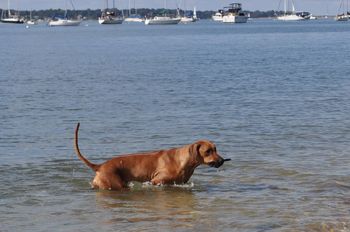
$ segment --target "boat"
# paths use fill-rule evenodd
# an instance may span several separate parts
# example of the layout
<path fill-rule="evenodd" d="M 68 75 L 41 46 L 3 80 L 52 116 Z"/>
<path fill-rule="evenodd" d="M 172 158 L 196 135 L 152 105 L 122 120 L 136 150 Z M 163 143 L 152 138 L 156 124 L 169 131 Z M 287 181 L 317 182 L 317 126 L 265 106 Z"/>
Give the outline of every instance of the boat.
<path fill-rule="evenodd" d="M 213 15 L 212 16 L 212 20 L 217 21 L 223 21 L 223 12 L 225 11 L 221 10 L 217 10 L 219 11 L 217 12 Z"/>
<path fill-rule="evenodd" d="M 137 12 L 135 0 L 134 1 L 134 6 L 135 12 L 136 13 L 132 14 L 131 9 L 131 0 L 129 0 L 129 12 L 128 17 L 123 20 L 126 22 L 130 22 L 128 23 L 132 22 L 133 24 L 133 22 L 140 23 L 138 22 L 143 22 L 144 20 Z"/>
<path fill-rule="evenodd" d="M 108 0 L 106 0 L 106 9 L 102 11 L 101 15 L 98 19 L 99 24 L 122 24 L 124 20 L 124 19 L 125 18 L 116 16 L 116 15 L 115 11 L 110 11 L 108 9 Z M 115 1 L 113 0 L 113 10 L 115 9 Z"/>
<path fill-rule="evenodd" d="M 128 17 L 123 20 L 126 22 L 130 22 L 128 23 L 132 22 L 136 22 L 138 23 L 140 22 L 144 22 L 144 20 L 141 16 L 141 15 L 136 14 L 132 14 L 128 16 Z"/>
<path fill-rule="evenodd" d="M 154 18 L 148 19 L 145 20 L 145 24 L 148 25 L 170 25 L 179 24 L 179 23 L 181 20 L 181 18 L 176 18 L 165 16 L 155 16 Z"/>
<path fill-rule="evenodd" d="M 247 22 L 249 17 L 243 12 L 242 11 L 242 4 L 240 3 L 232 3 L 228 6 L 230 7 L 225 7 L 224 14 L 222 18 L 223 23 L 245 23 Z"/>
<path fill-rule="evenodd" d="M 346 8 L 347 8 L 345 11 L 345 4 L 344 0 L 341 0 L 340 6 L 338 10 L 338 14 L 335 16 L 335 20 L 338 21 L 348 21 L 350 16 L 348 9 L 348 0 L 346 2 Z M 342 9 L 343 11 L 343 13 L 339 13 Z"/>
<path fill-rule="evenodd" d="M 15 12 L 15 14 L 12 14 L 10 8 L 10 0 L 8 0 L 8 6 L 7 15 L 5 10 L 2 10 L 1 18 L 0 21 L 3 23 L 23 24 L 24 22 L 24 18 L 19 15 L 19 12 Z"/>
<path fill-rule="evenodd" d="M 196 7 L 194 7 L 193 14 L 190 13 L 188 14 L 187 15 L 185 11 L 183 18 L 182 16 L 180 22 L 183 23 L 187 23 L 196 22 L 198 18 L 197 17 L 196 11 Z"/>
<path fill-rule="evenodd" d="M 26 24 L 31 25 L 37 25 L 38 23 L 38 21 L 33 19 L 32 16 L 32 11 L 30 11 L 30 16 L 29 20 L 26 21 Z"/>
<path fill-rule="evenodd" d="M 277 20 L 286 21 L 294 21 L 305 20 L 305 18 L 300 15 L 301 14 L 297 15 L 295 10 L 294 1 L 292 0 L 284 0 L 284 14 L 282 15 L 277 17 Z M 293 11 L 288 11 L 289 2 L 290 4 L 291 2 L 292 10 Z"/>
<path fill-rule="evenodd" d="M 163 16 L 156 16 L 152 18 L 146 18 L 145 21 L 145 25 L 171 25 L 180 24 L 178 23 L 182 20 L 181 19 L 180 17 L 170 17 L 165 14 L 167 13 L 164 13 Z M 164 10 L 167 9 L 166 4 L 166 0 L 164 0 Z M 179 11 L 178 12 L 179 14 Z"/>
<path fill-rule="evenodd" d="M 308 20 L 311 19 L 312 14 L 309 12 L 296 12 L 295 14 L 298 16 L 302 17 L 304 20 Z"/>
<path fill-rule="evenodd" d="M 65 2 L 65 12 L 63 17 L 58 16 L 54 16 L 53 18 L 49 20 L 48 25 L 49 26 L 78 26 L 81 24 L 82 20 L 80 19 L 69 19 L 67 15 L 67 0 Z M 70 0 L 70 3 L 72 4 L 73 10 L 74 8 L 72 0 Z"/>
<path fill-rule="evenodd" d="M 80 25 L 82 21 L 81 20 L 71 19 L 55 17 L 56 18 L 51 19 L 48 23 L 49 26 L 78 26 Z"/>
<path fill-rule="evenodd" d="M 103 11 L 101 15 L 98 20 L 99 24 L 122 24 L 124 20 L 122 17 L 116 17 L 115 13 L 113 12 L 107 11 Z"/>

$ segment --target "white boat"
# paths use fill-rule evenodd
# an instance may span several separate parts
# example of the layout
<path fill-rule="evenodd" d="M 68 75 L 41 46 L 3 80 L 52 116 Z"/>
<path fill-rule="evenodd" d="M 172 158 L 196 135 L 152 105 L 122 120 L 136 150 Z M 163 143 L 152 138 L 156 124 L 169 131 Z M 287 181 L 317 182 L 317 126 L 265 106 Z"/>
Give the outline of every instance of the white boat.
<path fill-rule="evenodd" d="M 350 16 L 348 10 L 348 0 L 346 2 L 346 7 L 345 4 L 344 0 L 341 0 L 340 6 L 338 10 L 338 13 L 335 17 L 335 20 L 338 21 L 348 21 Z M 341 11 L 343 11 L 343 13 L 339 13 Z M 347 8 L 345 11 L 345 7 Z"/>
<path fill-rule="evenodd" d="M 196 9 L 194 6 L 193 14 L 191 15 L 185 15 L 182 17 L 181 18 L 180 22 L 183 23 L 187 24 L 186 23 L 196 22 L 198 18 L 197 19 Z"/>
<path fill-rule="evenodd" d="M 220 10 L 213 15 L 212 16 L 212 20 L 217 21 L 223 21 L 223 10 Z"/>
<path fill-rule="evenodd" d="M 48 23 L 49 26 L 78 26 L 80 25 L 82 21 L 77 19 L 58 18 L 53 18 L 55 19 L 51 19 Z"/>
<path fill-rule="evenodd" d="M 122 24 L 124 20 L 122 17 L 116 17 L 114 12 L 104 11 L 106 12 L 102 12 L 102 13 L 98 20 L 99 24 Z"/>
<path fill-rule="evenodd" d="M 106 9 L 102 11 L 101 15 L 98 19 L 99 24 L 122 24 L 124 20 L 124 19 L 125 18 L 116 16 L 116 13 L 113 11 L 108 11 L 108 0 L 106 0 Z M 113 0 L 113 10 L 115 9 L 115 1 Z"/>
<path fill-rule="evenodd" d="M 131 9 L 131 0 L 129 0 L 129 12 L 128 17 L 124 19 L 125 22 L 134 23 L 134 22 L 137 23 L 143 22 L 145 20 L 140 16 L 142 15 L 137 14 L 137 12 L 135 0 L 134 1 L 134 6 L 135 12 L 136 13 L 132 14 Z"/>
<path fill-rule="evenodd" d="M 31 25 L 36 25 L 39 23 L 35 20 L 31 19 L 27 21 L 26 20 L 26 24 Z"/>
<path fill-rule="evenodd" d="M 225 7 L 226 11 L 225 9 L 224 14 L 222 20 L 225 23 L 245 23 L 247 22 L 249 17 L 243 12 L 242 11 L 242 4 L 240 3 L 231 3 L 229 7 Z"/>
<path fill-rule="evenodd" d="M 26 21 L 26 24 L 31 25 L 37 25 L 38 23 L 38 21 L 33 19 L 32 16 L 32 11 L 30 12 L 30 16 L 29 20 Z"/>
<path fill-rule="evenodd" d="M 133 15 L 128 15 L 130 16 L 124 19 L 125 22 L 130 22 L 128 23 L 132 22 L 141 23 L 139 22 L 144 22 L 144 20 L 141 16 L 136 14 L 131 14 Z"/>
<path fill-rule="evenodd" d="M 305 18 L 300 15 L 297 15 L 295 9 L 294 3 L 293 0 L 291 0 L 292 11 L 289 12 L 287 8 L 288 8 L 289 2 L 289 0 L 284 0 L 284 15 L 278 16 L 277 19 L 283 21 L 294 21 L 305 20 Z"/>
<path fill-rule="evenodd" d="M 181 19 L 180 17 L 169 17 L 165 15 L 163 16 L 156 16 L 152 18 L 148 19 L 145 20 L 145 25 L 171 25 L 180 24 L 178 23 L 182 20 Z M 166 2 L 166 0 L 164 0 L 164 9 L 167 9 Z"/>
<path fill-rule="evenodd" d="M 63 17 L 54 17 L 48 22 L 48 26 L 79 26 L 81 24 L 82 20 L 80 19 L 68 19 L 67 12 L 67 0 L 65 2 L 65 12 Z M 70 0 L 70 4 L 71 3 L 73 8 L 74 8 L 72 0 Z"/>
<path fill-rule="evenodd" d="M 336 15 L 335 18 L 336 21 L 348 21 L 349 19 L 350 18 L 346 15 Z"/>
<path fill-rule="evenodd" d="M 7 15 L 5 10 L 2 10 L 1 18 L 0 21 L 3 23 L 23 24 L 24 23 L 24 19 L 19 14 L 19 12 L 17 12 L 14 14 L 11 13 L 10 6 L 10 0 L 8 0 L 8 6 Z"/>
<path fill-rule="evenodd" d="M 170 25 L 179 24 L 179 23 L 181 20 L 181 18 L 174 18 L 166 16 L 155 16 L 154 18 L 148 19 L 145 20 L 145 24 L 148 25 Z"/>

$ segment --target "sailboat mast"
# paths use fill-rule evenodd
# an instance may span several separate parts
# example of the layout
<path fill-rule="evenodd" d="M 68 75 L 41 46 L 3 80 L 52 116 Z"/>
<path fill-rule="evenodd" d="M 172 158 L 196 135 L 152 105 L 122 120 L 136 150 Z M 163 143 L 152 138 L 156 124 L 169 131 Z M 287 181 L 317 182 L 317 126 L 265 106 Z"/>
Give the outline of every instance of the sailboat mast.
<path fill-rule="evenodd" d="M 295 5 L 293 0 L 291 0 L 292 8 L 293 15 L 295 12 Z"/>
<path fill-rule="evenodd" d="M 8 17 L 12 16 L 11 15 L 10 6 L 10 0 L 8 0 Z"/>
<path fill-rule="evenodd" d="M 135 14 L 137 15 L 136 2 L 136 0 L 134 0 L 134 6 Z"/>
<path fill-rule="evenodd" d="M 286 16 L 287 13 L 287 0 L 284 0 L 284 12 Z"/>
<path fill-rule="evenodd" d="M 65 12 L 64 17 L 66 20 L 67 16 L 67 0 L 65 2 Z"/>

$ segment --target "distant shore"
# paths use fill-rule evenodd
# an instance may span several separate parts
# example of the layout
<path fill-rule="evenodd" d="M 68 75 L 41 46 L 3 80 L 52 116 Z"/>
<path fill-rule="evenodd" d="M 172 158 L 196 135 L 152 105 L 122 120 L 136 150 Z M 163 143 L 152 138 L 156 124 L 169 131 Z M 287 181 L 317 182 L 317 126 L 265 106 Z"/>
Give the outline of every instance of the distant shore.
<path fill-rule="evenodd" d="M 68 10 L 68 15 L 73 16 L 79 16 L 85 19 L 92 20 L 98 19 L 101 14 L 102 9 L 87 9 L 83 10 Z M 160 9 L 144 8 L 140 8 L 142 9 L 137 9 L 137 13 L 142 17 L 148 17 L 165 14 L 170 15 L 176 15 L 177 11 L 176 9 Z M 32 18 L 42 19 L 51 18 L 51 17 L 64 14 L 64 9 L 48 9 L 44 10 L 32 10 Z M 281 11 L 270 10 L 268 11 L 243 11 L 248 14 L 249 14 L 251 18 L 267 18 L 276 17 L 276 15 L 280 15 L 284 13 Z M 197 11 L 197 16 L 201 19 L 210 19 L 211 17 L 217 11 Z M 129 13 L 129 9 L 115 9 L 117 14 L 123 16 L 128 17 Z M 20 15 L 25 17 L 30 15 L 30 10 L 19 10 Z M 136 13 L 135 9 L 131 9 L 131 13 Z M 184 14 L 184 10 L 180 10 L 180 14 Z M 190 11 L 186 11 L 186 13 L 192 13 L 191 9 Z M 6 10 L 5 8 L 0 10 Z"/>

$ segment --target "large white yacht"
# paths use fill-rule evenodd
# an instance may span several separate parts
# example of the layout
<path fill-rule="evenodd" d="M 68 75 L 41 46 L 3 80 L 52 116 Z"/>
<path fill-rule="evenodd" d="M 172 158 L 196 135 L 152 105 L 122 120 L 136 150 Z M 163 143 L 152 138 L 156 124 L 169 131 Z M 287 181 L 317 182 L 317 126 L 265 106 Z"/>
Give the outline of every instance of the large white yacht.
<path fill-rule="evenodd" d="M 228 7 L 223 8 L 225 9 L 224 14 L 222 20 L 225 23 L 246 23 L 249 17 L 243 12 L 242 11 L 242 4 L 240 3 L 233 3 Z"/>

